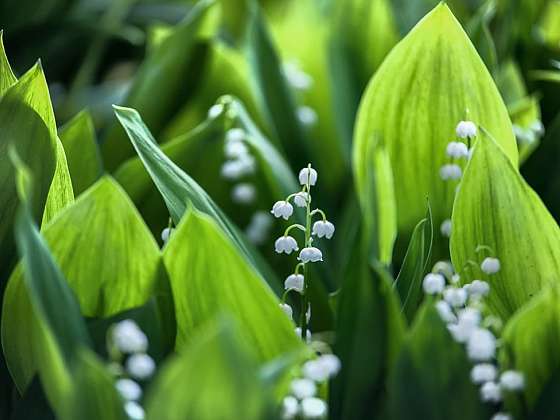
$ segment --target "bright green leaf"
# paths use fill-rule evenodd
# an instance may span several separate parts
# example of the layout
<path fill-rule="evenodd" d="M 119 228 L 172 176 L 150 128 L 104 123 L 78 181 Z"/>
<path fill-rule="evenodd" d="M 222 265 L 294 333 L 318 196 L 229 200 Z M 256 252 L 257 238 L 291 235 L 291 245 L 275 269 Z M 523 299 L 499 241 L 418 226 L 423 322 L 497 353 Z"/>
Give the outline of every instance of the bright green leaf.
<path fill-rule="evenodd" d="M 3 32 L 4 31 L 0 30 L 0 97 L 2 97 L 7 90 L 14 84 L 17 82 L 17 78 L 14 75 L 6 55 L 5 50 L 3 43 Z"/>

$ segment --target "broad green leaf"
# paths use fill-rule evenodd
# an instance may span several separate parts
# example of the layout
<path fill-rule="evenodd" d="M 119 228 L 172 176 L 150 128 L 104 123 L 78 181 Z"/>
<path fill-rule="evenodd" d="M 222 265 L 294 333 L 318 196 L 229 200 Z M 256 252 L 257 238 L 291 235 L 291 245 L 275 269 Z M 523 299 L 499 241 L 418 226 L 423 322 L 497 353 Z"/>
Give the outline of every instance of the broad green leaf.
<path fill-rule="evenodd" d="M 129 199 L 112 178 L 104 177 L 73 204 L 65 209 L 43 229 L 43 233 L 55 259 L 79 301 L 82 314 L 89 317 L 105 317 L 141 305 L 147 301 L 157 285 L 156 281 L 160 274 L 160 254 L 156 243 Z M 30 309 L 29 296 L 24 286 L 21 269 L 17 268 L 9 280 L 4 299 L 2 326 L 3 342 L 11 344 L 5 350 L 5 355 L 16 383 L 22 390 L 30 381 L 36 366 L 36 360 L 33 354 L 34 344 L 41 338 L 37 319 Z M 21 325 L 29 326 L 22 330 Z"/>
<path fill-rule="evenodd" d="M 200 32 L 211 15 L 211 11 L 215 2 L 211 0 L 203 0 L 198 3 L 178 26 L 151 53 L 141 67 L 126 99 L 125 104 L 140 110 L 148 123 L 157 132 L 162 128 L 166 120 L 187 97 L 194 87 L 192 83 L 196 69 L 200 68 L 204 56 L 199 53 L 198 43 Z M 113 124 L 102 145 L 103 159 L 107 168 L 112 171 L 124 160 L 133 155 L 133 150 L 118 124 Z"/>
<path fill-rule="evenodd" d="M 73 388 L 69 398 L 68 408 L 61 420 L 97 420 L 101 419 L 108 420 L 123 420 L 128 419 L 124 411 L 124 401 L 115 388 L 115 380 L 99 358 L 93 352 L 83 349 L 77 353 L 76 360 L 73 365 Z"/>
<path fill-rule="evenodd" d="M 493 312 L 505 320 L 547 284 L 557 284 L 560 267 L 560 229 L 537 195 L 522 178 L 500 147 L 487 133 L 482 132 L 476 144 L 474 154 L 467 167 L 454 205 L 452 221 L 451 252 L 452 261 L 457 270 L 464 270 L 466 279 L 482 278 L 490 283 L 491 291 L 486 301 Z M 501 260 L 501 268 L 498 273 L 488 276 L 475 267 L 489 254 Z M 478 246 L 489 247 L 490 251 L 475 253 Z M 475 262 L 474 266 L 469 261 Z"/>
<path fill-rule="evenodd" d="M 556 286 L 544 290 L 507 322 L 502 337 L 503 349 L 501 353 L 501 362 L 508 368 L 519 370 L 524 374 L 526 385 L 524 392 L 524 397 L 529 409 L 533 409 L 541 394 L 552 381 L 558 382 L 558 377 L 553 375 L 560 370 L 560 355 L 558 351 L 560 344 L 560 291 Z M 558 409 L 557 395 L 554 402 L 550 400 Z"/>
<path fill-rule="evenodd" d="M 179 350 L 189 343 L 194 331 L 204 323 L 214 318 L 219 311 L 224 311 L 230 314 L 240 327 L 240 335 L 249 343 L 261 361 L 269 360 L 287 351 L 296 350 L 302 345 L 294 332 L 294 326 L 278 306 L 279 302 L 273 293 L 232 241 L 212 218 L 193 209 L 187 212 L 171 238 L 164 251 L 164 261 L 169 275 L 175 303 L 178 332 L 176 345 Z"/>
<path fill-rule="evenodd" d="M 170 359 L 161 369 L 154 383 L 150 388 L 146 403 L 148 420 L 184 420 L 189 419 L 208 420 L 236 418 L 250 420 L 270 418 L 270 400 L 266 390 L 259 381 L 256 362 L 244 343 L 240 339 L 240 330 L 234 329 L 230 323 L 220 322 L 217 326 L 213 323 L 194 336 L 192 345 L 183 352 Z"/>
<path fill-rule="evenodd" d="M 491 73 L 494 74 L 497 69 L 497 53 L 496 49 L 489 26 L 496 13 L 496 5 L 494 0 L 482 4 L 474 16 L 468 21 L 466 29 L 469 36 L 473 43 L 476 47 L 478 52 Z"/>
<path fill-rule="evenodd" d="M 77 196 L 94 184 L 97 179 L 101 176 L 102 170 L 102 165 L 94 128 L 92 118 L 88 111 L 84 110 L 63 126 L 59 131 L 59 136 L 65 151 L 71 176 L 74 193 Z"/>
<path fill-rule="evenodd" d="M 409 234 L 424 214 L 426 195 L 432 204 L 434 225 L 437 226 L 450 215 L 456 183 L 441 181 L 439 174 L 440 167 L 449 161 L 445 153 L 446 145 L 455 138 L 455 127 L 460 120 L 469 119 L 485 127 L 496 136 L 509 159 L 516 165 L 518 160 L 515 139 L 506 109 L 492 78 L 474 47 L 446 4 L 442 1 L 393 49 L 372 79 L 361 102 L 356 125 L 354 151 L 355 173 L 358 193 L 363 195 L 367 185 L 366 169 L 373 164 L 373 157 L 378 147 L 385 148 L 390 159 L 393 174 L 399 232 Z M 390 177 L 376 168 L 376 179 L 382 181 Z M 378 146 L 370 148 L 372 143 Z"/>
<path fill-rule="evenodd" d="M 383 394 L 387 371 L 394 364 L 405 330 L 405 320 L 401 313 L 398 297 L 393 289 L 388 275 L 378 268 L 373 270 L 369 267 L 368 258 L 355 247 L 354 258 L 351 259 L 338 299 L 335 352 L 341 360 L 342 369 L 333 382 L 330 394 L 331 404 L 331 415 L 333 419 L 344 419 L 373 418 L 379 411 L 379 406 L 385 398 Z"/>
<path fill-rule="evenodd" d="M 14 74 L 12 70 L 6 55 L 5 50 L 3 43 L 3 32 L 4 31 L 0 30 L 0 99 L 4 94 L 11 86 L 17 82 L 17 79 Z"/>
<path fill-rule="evenodd" d="M 270 284 L 278 286 L 274 275 L 263 260 L 259 258 L 258 254 L 250 249 L 238 230 L 228 219 L 202 188 L 188 175 L 175 164 L 161 151 L 149 130 L 144 123 L 137 111 L 133 109 L 115 106 L 115 112 L 139 156 L 164 200 L 175 225 L 179 223 L 190 202 L 197 210 L 203 212 L 213 218 L 222 230 L 250 262 L 257 267 Z"/>
<path fill-rule="evenodd" d="M 459 418 L 465 420 L 487 418 L 491 415 L 480 400 L 479 391 L 470 378 L 471 365 L 468 360 L 463 346 L 453 340 L 432 304 L 427 302 L 420 310 L 413 325 L 401 347 L 401 351 L 391 372 L 388 387 L 391 419 L 397 420 L 416 419 L 427 419 L 440 420 Z"/>
<path fill-rule="evenodd" d="M 427 217 L 419 222 L 414 230 L 399 273 L 395 281 L 394 286 L 398 292 L 402 305 L 402 311 L 405 315 L 408 321 L 411 322 L 423 296 L 422 291 L 422 281 L 430 261 L 433 238 L 433 228 L 431 216 L 431 210 L 428 205 Z"/>

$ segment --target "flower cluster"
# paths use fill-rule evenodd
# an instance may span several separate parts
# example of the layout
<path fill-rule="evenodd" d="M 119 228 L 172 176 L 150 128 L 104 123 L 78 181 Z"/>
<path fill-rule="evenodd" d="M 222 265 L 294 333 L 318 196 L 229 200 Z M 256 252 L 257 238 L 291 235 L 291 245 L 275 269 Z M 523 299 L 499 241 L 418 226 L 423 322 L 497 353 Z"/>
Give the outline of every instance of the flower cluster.
<path fill-rule="evenodd" d="M 313 84 L 313 80 L 310 75 L 309 75 L 302 70 L 297 61 L 291 60 L 293 61 L 288 61 L 283 64 L 283 72 L 287 82 L 298 94 L 309 90 Z M 297 108 L 296 114 L 299 120 L 304 126 L 312 126 L 316 124 L 318 119 L 316 111 L 312 108 L 306 105 L 302 105 Z"/>
<path fill-rule="evenodd" d="M 470 159 L 472 153 L 471 142 L 477 135 L 477 126 L 472 121 L 460 121 L 456 128 L 457 141 L 451 141 L 446 147 L 446 156 L 450 159 L 449 163 L 444 164 L 440 169 L 440 176 L 443 181 L 455 181 L 460 180 L 463 174 L 463 168 L 460 162 Z M 441 223 L 440 230 L 443 237 L 450 237 L 451 233 L 451 219 L 446 219 Z M 463 143 L 466 139 L 467 143 Z"/>
<path fill-rule="evenodd" d="M 538 141 L 538 139 L 544 135 L 544 127 L 541 121 L 537 119 L 531 124 L 526 128 L 516 124 L 513 125 L 513 130 L 516 137 L 517 142 L 521 145 L 529 145 L 533 144 Z"/>
<path fill-rule="evenodd" d="M 441 318 L 445 322 L 450 333 L 455 341 L 464 345 L 469 359 L 474 365 L 471 371 L 471 380 L 480 387 L 480 396 L 482 401 L 497 404 L 501 403 L 503 392 L 523 390 L 524 384 L 524 376 L 519 372 L 510 370 L 499 373 L 496 358 L 497 339 L 490 328 L 499 324 L 499 320 L 491 316 L 484 318 L 481 310 L 483 298 L 489 294 L 490 288 L 488 282 L 481 280 L 476 280 L 459 287 L 460 278 L 449 262 L 439 262 L 434 267 L 433 271 L 425 276 L 423 283 L 424 293 L 440 297 L 435 306 Z M 481 274 L 491 276 L 499 272 L 501 267 L 499 259 L 492 257 L 486 257 L 480 264 L 472 263 L 480 268 Z M 494 416 L 493 420 L 503 420 L 512 419 L 509 414 L 500 412 Z M 490 249 L 487 247 L 480 247 L 476 250 Z"/>
<path fill-rule="evenodd" d="M 307 263 L 323 262 L 322 251 L 313 245 L 313 237 L 330 239 L 334 235 L 335 227 L 326 217 L 325 213 L 319 209 L 311 210 L 311 187 L 316 184 L 318 175 L 316 170 L 310 164 L 299 172 L 299 181 L 302 186 L 302 190 L 290 195 L 284 200 L 275 202 L 271 211 L 275 217 L 287 220 L 294 214 L 294 206 L 306 209 L 305 218 L 306 222 L 305 226 L 296 223 L 289 226 L 283 235 L 275 241 L 275 252 L 289 254 L 299 251 L 298 260 L 300 261 L 295 267 L 294 273 L 288 276 L 285 281 L 285 292 L 280 306 L 291 319 L 294 311 L 285 301 L 287 293 L 293 291 L 301 295 L 301 312 L 299 326 L 296 330 L 303 339 L 310 339 L 310 332 L 307 327 L 310 320 L 311 310 L 306 294 Z M 301 230 L 304 234 L 304 245 L 301 251 L 296 239 L 288 234 L 294 229 Z M 313 217 L 317 215 L 322 217 L 313 223 Z"/>
<path fill-rule="evenodd" d="M 142 420 L 145 416 L 144 411 L 140 403 L 142 396 L 142 388 L 138 381 L 146 381 L 152 376 L 156 368 L 154 360 L 146 353 L 148 348 L 148 340 L 146 336 L 143 332 L 133 320 L 128 319 L 119 322 L 111 327 L 108 336 L 107 343 L 108 351 L 111 361 L 110 366 L 111 370 L 117 378 L 115 386 L 125 403 L 124 407 L 126 413 L 131 420 Z"/>
<path fill-rule="evenodd" d="M 291 381 L 289 395 L 284 398 L 282 404 L 282 419 L 293 419 L 297 416 L 301 416 L 305 419 L 311 419 L 324 418 L 327 414 L 327 405 L 325 401 L 317 396 L 319 387 L 339 372 L 341 365 L 340 361 L 337 356 L 330 354 L 323 354 L 315 359 L 305 362 L 301 370 L 301 375 Z"/>

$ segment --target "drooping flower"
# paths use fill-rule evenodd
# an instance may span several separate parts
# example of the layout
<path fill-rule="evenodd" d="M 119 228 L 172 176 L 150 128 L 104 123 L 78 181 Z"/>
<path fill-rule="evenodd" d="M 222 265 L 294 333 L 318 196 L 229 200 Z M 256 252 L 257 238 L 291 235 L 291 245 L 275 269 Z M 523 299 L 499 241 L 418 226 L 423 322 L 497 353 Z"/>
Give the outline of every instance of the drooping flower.
<path fill-rule="evenodd" d="M 491 420 L 513 420 L 513 418 L 510 414 L 502 412 L 497 412 L 499 413 L 494 414 Z"/>
<path fill-rule="evenodd" d="M 291 383 L 290 388 L 292 393 L 296 398 L 301 399 L 313 397 L 316 394 L 317 388 L 315 384 L 312 380 L 305 378 L 300 378 L 298 379 L 294 379 Z"/>
<path fill-rule="evenodd" d="M 124 320 L 119 322 L 113 327 L 112 334 L 112 338 L 115 345 L 121 353 L 134 353 L 145 352 L 148 347 L 148 340 L 145 334 L 140 329 L 134 321 L 130 320 Z"/>
<path fill-rule="evenodd" d="M 239 156 L 237 159 L 232 160 L 228 160 L 222 165 L 221 170 L 221 176 L 229 180 L 235 180 L 254 173 L 256 166 L 254 158 L 249 154 Z"/>
<path fill-rule="evenodd" d="M 325 237 L 328 239 L 331 239 L 334 233 L 335 229 L 334 225 L 330 222 L 328 221 L 324 221 L 320 220 L 322 221 L 316 221 L 313 225 L 312 230 L 312 234 L 320 238 Z"/>
<path fill-rule="evenodd" d="M 302 293 L 304 288 L 304 276 L 300 274 L 290 274 L 286 279 L 284 283 L 285 290 L 294 290 L 298 292 L 298 293 Z"/>
<path fill-rule="evenodd" d="M 316 184 L 318 175 L 316 170 L 312 168 L 306 168 L 308 167 L 301 169 L 298 176 L 299 181 L 301 185 L 307 185 L 309 179 L 309 184 L 310 186 L 314 186 Z"/>
<path fill-rule="evenodd" d="M 443 221 L 440 227 L 440 231 L 443 237 L 450 237 L 451 235 L 452 227 L 452 223 L 451 219 L 447 219 Z"/>
<path fill-rule="evenodd" d="M 298 259 L 304 263 L 311 262 L 318 262 L 323 261 L 322 258 L 322 253 L 318 248 L 314 247 L 306 247 L 301 250 Z"/>
<path fill-rule="evenodd" d="M 238 143 L 243 141 L 246 137 L 246 132 L 242 128 L 236 127 L 238 128 L 233 128 L 229 129 L 226 133 L 226 142 L 231 143 Z"/>
<path fill-rule="evenodd" d="M 297 62 L 291 61 L 283 63 L 282 68 L 284 74 L 288 82 L 294 89 L 303 90 L 308 90 L 311 86 L 313 84 L 313 80 L 310 75 L 301 70 Z"/>
<path fill-rule="evenodd" d="M 478 327 L 480 323 L 481 319 L 480 311 L 474 308 L 467 308 L 459 311 L 458 314 L 458 322 L 455 324 L 449 324 L 448 329 L 455 341 L 462 343 L 467 342 L 471 335 Z"/>
<path fill-rule="evenodd" d="M 452 323 L 457 322 L 457 318 L 453 311 L 451 307 L 447 302 L 443 300 L 439 300 L 435 305 L 436 309 L 442 320 L 446 323 Z"/>
<path fill-rule="evenodd" d="M 256 211 L 253 215 L 248 225 L 245 230 L 246 235 L 251 242 L 258 245 L 264 243 L 268 236 L 271 227 L 273 222 L 273 218 L 268 212 L 262 211 Z"/>
<path fill-rule="evenodd" d="M 210 119 L 214 119 L 218 117 L 224 111 L 224 107 L 223 104 L 215 104 L 210 108 L 208 112 L 208 116 Z"/>
<path fill-rule="evenodd" d="M 173 228 L 167 227 L 162 230 L 161 237 L 164 244 L 166 244 L 168 241 L 170 237 L 173 232 Z"/>
<path fill-rule="evenodd" d="M 444 164 L 440 169 L 440 175 L 441 179 L 445 181 L 450 180 L 457 180 L 461 178 L 462 174 L 462 170 L 460 166 L 456 164 Z"/>
<path fill-rule="evenodd" d="M 120 395 L 121 395 L 123 399 L 132 401 L 136 401 L 140 399 L 142 395 L 142 389 L 138 383 L 130 379 L 126 378 L 121 378 L 115 382 L 115 387 Z"/>
<path fill-rule="evenodd" d="M 230 141 L 225 144 L 224 149 L 224 153 L 227 158 L 234 159 L 247 155 L 249 152 L 247 146 L 243 142 L 239 141 Z"/>
<path fill-rule="evenodd" d="M 423 288 L 425 293 L 430 294 L 438 294 L 442 292 L 444 288 L 445 284 L 445 278 L 441 274 L 437 273 L 429 273 L 424 277 L 423 284 Z"/>
<path fill-rule="evenodd" d="M 289 236 L 282 236 L 275 241 L 275 251 L 278 253 L 282 253 L 291 254 L 292 251 L 298 251 L 299 248 L 297 242 L 293 237 Z"/>
<path fill-rule="evenodd" d="M 327 411 L 327 407 L 326 403 L 322 400 L 318 398 L 313 397 L 311 398 L 306 398 L 301 402 L 302 412 L 304 418 L 315 419 L 322 418 L 326 415 Z"/>
<path fill-rule="evenodd" d="M 306 330 L 306 334 L 305 334 L 307 343 L 308 342 L 311 342 L 312 337 L 311 332 L 310 330 Z M 294 331 L 298 337 L 301 337 L 301 329 L 300 327 L 296 327 Z"/>
<path fill-rule="evenodd" d="M 294 204 L 298 207 L 306 207 L 307 205 L 308 198 L 309 196 L 307 192 L 298 192 L 294 197 Z"/>
<path fill-rule="evenodd" d="M 312 108 L 308 106 L 301 106 L 297 108 L 297 116 L 301 123 L 308 126 L 314 125 L 317 122 L 318 118 L 316 111 Z"/>
<path fill-rule="evenodd" d="M 451 158 L 464 158 L 468 157 L 468 149 L 467 145 L 461 142 L 450 142 L 447 146 L 446 151 L 447 155 Z"/>
<path fill-rule="evenodd" d="M 487 382 L 491 382 L 495 380 L 497 376 L 497 370 L 495 366 L 489 363 L 482 363 L 474 366 L 471 371 L 471 379 L 473 383 L 477 384 L 481 384 Z"/>
<path fill-rule="evenodd" d="M 481 328 L 476 328 L 471 333 L 467 342 L 467 353 L 470 360 L 477 361 L 487 361 L 494 358 L 496 350 L 496 339 L 492 333 L 489 330 Z"/>
<path fill-rule="evenodd" d="M 303 366 L 302 371 L 305 377 L 317 382 L 323 382 L 334 376 L 339 372 L 341 365 L 340 360 L 337 356 L 330 354 L 325 354 L 314 360 L 307 361 Z"/>
<path fill-rule="evenodd" d="M 477 299 L 487 295 L 490 291 L 490 287 L 488 283 L 484 281 L 479 280 L 475 280 L 470 283 L 465 285 L 464 288 L 466 290 L 470 297 Z"/>
<path fill-rule="evenodd" d="M 232 199 L 235 203 L 244 204 L 249 204 L 255 201 L 256 194 L 256 190 L 255 186 L 249 183 L 242 183 L 235 185 L 232 191 Z"/>
<path fill-rule="evenodd" d="M 476 137 L 477 133 L 477 129 L 476 124 L 470 121 L 460 121 L 457 126 L 456 129 L 456 133 L 459 138 L 463 139 L 472 138 Z"/>
<path fill-rule="evenodd" d="M 287 201 L 281 200 L 283 201 L 278 201 L 274 204 L 271 213 L 277 218 L 283 217 L 286 220 L 290 219 L 289 218 L 293 213 L 293 206 Z"/>
<path fill-rule="evenodd" d="M 448 287 L 444 290 L 443 295 L 444 299 L 447 303 L 453 307 L 457 308 L 465 305 L 467 298 L 467 293 L 464 289 L 455 287 Z"/>
<path fill-rule="evenodd" d="M 299 402 L 295 397 L 291 396 L 287 396 L 283 399 L 282 406 L 282 418 L 286 420 L 292 419 L 298 415 L 299 409 Z"/>
<path fill-rule="evenodd" d="M 496 273 L 500 271 L 501 265 L 499 259 L 490 257 L 486 257 L 481 264 L 481 270 L 486 274 L 491 275 Z"/>
<path fill-rule="evenodd" d="M 497 403 L 501 401 L 502 397 L 500 388 L 498 384 L 494 382 L 485 382 L 480 389 L 481 399 L 485 402 L 490 402 Z"/>
<path fill-rule="evenodd" d="M 292 319 L 293 313 L 292 307 L 289 305 L 285 303 L 280 303 L 279 305 L 280 307 L 289 318 Z"/>
<path fill-rule="evenodd" d="M 155 362 L 149 355 L 145 354 L 135 354 L 130 356 L 126 362 L 126 368 L 129 374 L 133 377 L 140 380 L 144 380 L 152 376 L 155 370 Z"/>
<path fill-rule="evenodd" d="M 508 391 L 522 391 L 525 385 L 524 375 L 520 372 L 512 370 L 509 370 L 502 373 L 500 377 L 500 384 L 502 388 Z"/>

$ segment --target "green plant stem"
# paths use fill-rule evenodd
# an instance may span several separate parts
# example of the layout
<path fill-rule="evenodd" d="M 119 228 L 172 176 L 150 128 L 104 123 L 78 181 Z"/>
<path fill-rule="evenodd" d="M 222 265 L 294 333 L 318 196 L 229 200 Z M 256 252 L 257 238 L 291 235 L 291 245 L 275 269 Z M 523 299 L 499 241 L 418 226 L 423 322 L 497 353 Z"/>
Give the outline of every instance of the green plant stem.
<path fill-rule="evenodd" d="M 307 291 L 308 291 L 309 272 L 308 267 L 308 263 L 304 263 L 304 285 L 301 300 L 301 309 L 300 320 L 301 336 L 302 340 L 306 341 L 306 334 L 308 327 L 306 314 L 309 303 Z M 305 237 L 305 247 L 311 247 L 311 223 L 312 217 L 310 208 L 311 208 L 310 180 L 311 176 L 310 169 L 310 164 L 308 167 L 307 191 L 308 197 L 307 196 Z"/>

